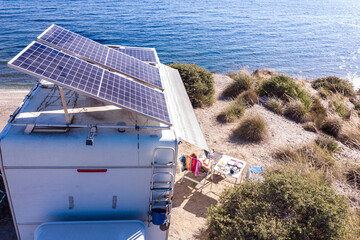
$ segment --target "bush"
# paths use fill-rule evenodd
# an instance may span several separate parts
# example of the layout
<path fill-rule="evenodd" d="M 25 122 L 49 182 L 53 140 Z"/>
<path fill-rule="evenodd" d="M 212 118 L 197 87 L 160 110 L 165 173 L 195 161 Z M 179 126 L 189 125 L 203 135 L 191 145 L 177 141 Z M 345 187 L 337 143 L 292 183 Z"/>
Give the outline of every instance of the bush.
<path fill-rule="evenodd" d="M 276 97 L 286 101 L 290 101 L 292 99 L 299 99 L 304 105 L 307 109 L 311 103 L 311 99 L 305 91 L 291 78 L 287 76 L 283 75 L 276 75 L 268 80 L 264 81 L 260 87 L 259 90 L 260 95 L 264 95 L 272 97 Z"/>
<path fill-rule="evenodd" d="M 178 63 L 174 63 L 169 65 L 169 66 L 178 70 L 183 81 L 188 95 L 194 108 L 199 107 L 211 106 L 214 101 L 214 92 L 215 94 L 214 86 L 214 82 L 212 74 L 208 71 L 194 64 Z"/>
<path fill-rule="evenodd" d="M 240 125 L 234 131 L 234 135 L 235 137 L 246 141 L 255 142 L 259 142 L 263 140 L 264 140 L 267 135 L 267 126 L 265 122 L 261 116 L 259 115 L 253 115 L 251 116 L 249 115 L 241 121 Z"/>
<path fill-rule="evenodd" d="M 342 127 L 341 122 L 338 118 L 332 117 L 327 117 L 323 122 L 321 126 L 321 130 L 325 133 L 336 138 L 339 134 L 341 130 Z"/>
<path fill-rule="evenodd" d="M 242 71 L 238 73 L 232 75 L 232 77 L 234 81 L 228 86 L 226 88 L 223 92 L 223 95 L 228 98 L 235 98 L 241 93 L 251 88 L 254 82 L 254 78 L 248 73 L 244 71 Z"/>
<path fill-rule="evenodd" d="M 207 214 L 208 222 L 208 230 L 210 239 L 222 239 L 224 240 L 241 239 L 341 239 L 344 235 L 346 230 L 349 208 L 345 198 L 335 193 L 333 189 L 329 186 L 321 183 L 317 184 L 305 177 L 300 175 L 288 173 L 272 173 L 265 175 L 265 180 L 261 182 L 247 181 L 240 185 L 225 190 L 220 197 L 217 206 L 211 206 L 208 210 Z"/>
<path fill-rule="evenodd" d="M 334 139 L 330 137 L 324 136 L 319 136 L 315 141 L 316 144 L 322 148 L 328 149 L 327 150 L 331 153 L 335 153 L 339 151 L 340 150 L 338 144 L 335 139 Z"/>
<path fill-rule="evenodd" d="M 239 101 L 244 103 L 248 106 L 252 106 L 258 102 L 259 100 L 259 98 L 256 92 L 253 88 L 251 88 L 246 91 L 243 92 L 237 97 L 236 101 Z"/>
<path fill-rule="evenodd" d="M 306 115 L 308 111 L 307 110 L 302 102 L 298 100 L 291 100 L 287 105 L 284 112 L 284 115 L 297 122 L 304 122 L 305 118 Z"/>
<path fill-rule="evenodd" d="M 284 111 L 284 108 L 283 103 L 280 99 L 272 97 L 266 101 L 265 106 L 267 108 L 271 111 L 276 113 L 280 115 L 283 115 Z"/>
<path fill-rule="evenodd" d="M 316 89 L 322 88 L 331 92 L 336 93 L 340 93 L 345 96 L 354 96 L 355 94 L 353 87 L 351 83 L 347 81 L 334 76 L 328 76 L 330 77 L 321 78 L 317 79 L 312 82 L 312 87 Z"/>
<path fill-rule="evenodd" d="M 244 115 L 246 104 L 239 101 L 236 101 L 223 111 L 217 116 L 217 120 L 222 123 L 226 123 L 233 122 L 237 119 Z"/>

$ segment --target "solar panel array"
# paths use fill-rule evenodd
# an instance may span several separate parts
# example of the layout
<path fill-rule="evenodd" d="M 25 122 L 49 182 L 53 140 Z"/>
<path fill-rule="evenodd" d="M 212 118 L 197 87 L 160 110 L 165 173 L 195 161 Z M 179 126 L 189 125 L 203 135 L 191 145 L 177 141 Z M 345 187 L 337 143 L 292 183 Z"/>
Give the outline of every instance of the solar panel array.
<path fill-rule="evenodd" d="M 110 48 L 94 41 L 79 35 L 56 25 L 53 25 L 38 37 L 39 41 L 79 57 L 104 66 L 121 73 L 156 87 L 163 89 L 160 76 L 159 69 L 128 55 L 116 50 Z"/>
<path fill-rule="evenodd" d="M 125 54 L 129 55 L 142 61 L 154 63 L 158 62 L 154 51 L 149 49 L 130 48 L 118 48 L 114 49 Z"/>
<path fill-rule="evenodd" d="M 134 81 L 128 79 L 72 56 L 37 42 L 33 42 L 7 64 L 11 67 L 47 81 L 59 84 L 79 92 L 87 94 L 100 100 L 109 102 L 128 110 L 136 112 L 169 125 L 171 125 L 164 95 L 163 93 Z"/>

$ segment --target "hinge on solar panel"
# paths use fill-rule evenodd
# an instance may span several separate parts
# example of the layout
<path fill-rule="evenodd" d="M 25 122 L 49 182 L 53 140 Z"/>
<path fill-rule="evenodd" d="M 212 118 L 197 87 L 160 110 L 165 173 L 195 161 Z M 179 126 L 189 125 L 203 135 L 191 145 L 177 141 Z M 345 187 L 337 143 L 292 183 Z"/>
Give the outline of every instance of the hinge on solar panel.
<path fill-rule="evenodd" d="M 96 126 L 92 126 L 90 129 L 90 131 L 89 135 L 86 140 L 86 145 L 90 145 L 89 146 L 93 145 L 94 141 L 94 137 L 96 136 L 97 132 L 97 128 Z"/>

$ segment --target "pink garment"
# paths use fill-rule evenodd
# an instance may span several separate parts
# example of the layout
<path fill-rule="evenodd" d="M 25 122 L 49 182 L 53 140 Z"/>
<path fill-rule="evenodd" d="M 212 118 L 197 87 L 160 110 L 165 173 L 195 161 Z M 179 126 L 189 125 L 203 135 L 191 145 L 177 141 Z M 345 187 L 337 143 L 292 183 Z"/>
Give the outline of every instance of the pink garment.
<path fill-rule="evenodd" d="M 191 172 L 195 173 L 196 165 L 196 164 L 198 160 L 196 158 L 192 158 L 191 161 Z"/>
<path fill-rule="evenodd" d="M 195 172 L 194 171 L 196 177 L 197 176 L 198 176 L 200 172 L 202 166 L 202 162 L 200 160 L 196 159 L 196 163 Z"/>

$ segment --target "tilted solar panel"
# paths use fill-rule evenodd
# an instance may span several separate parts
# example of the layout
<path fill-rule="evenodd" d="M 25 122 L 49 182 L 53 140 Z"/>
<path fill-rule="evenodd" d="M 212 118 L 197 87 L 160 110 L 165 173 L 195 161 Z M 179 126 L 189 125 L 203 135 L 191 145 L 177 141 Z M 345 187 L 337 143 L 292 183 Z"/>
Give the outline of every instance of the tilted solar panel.
<path fill-rule="evenodd" d="M 10 67 L 34 76 L 63 86 L 106 102 L 111 103 L 120 107 L 140 114 L 168 125 L 171 125 L 164 94 L 158 91 L 131 80 L 125 78 L 94 65 L 40 43 L 34 41 L 7 64 Z"/>
<path fill-rule="evenodd" d="M 144 83 L 163 89 L 160 76 L 159 69 L 128 55 L 116 50 L 110 48 L 94 41 L 72 32 L 56 25 L 52 25 L 36 39 L 41 42 L 49 45 L 86 60 L 96 63 L 113 70 L 136 79 Z"/>
<path fill-rule="evenodd" d="M 142 61 L 153 63 L 157 63 L 157 59 L 154 51 L 149 49 L 133 48 L 128 47 L 124 48 L 115 48 L 115 50 L 131 56 L 136 58 Z"/>

